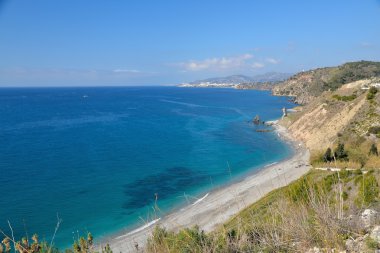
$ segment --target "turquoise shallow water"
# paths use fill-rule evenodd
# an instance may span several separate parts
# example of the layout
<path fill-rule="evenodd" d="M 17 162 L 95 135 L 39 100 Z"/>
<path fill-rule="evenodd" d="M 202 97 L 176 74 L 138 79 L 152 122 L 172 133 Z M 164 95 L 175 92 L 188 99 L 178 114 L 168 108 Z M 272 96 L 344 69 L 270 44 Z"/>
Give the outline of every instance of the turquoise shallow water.
<path fill-rule="evenodd" d="M 127 227 L 132 228 L 142 225 L 142 220 L 149 220 L 162 215 L 179 206 L 194 201 L 209 191 L 254 171 L 261 166 L 286 158 L 291 154 L 292 150 L 273 133 L 259 133 L 254 130 L 258 127 L 248 122 L 258 113 L 264 121 L 280 118 L 282 106 L 292 107 L 285 97 L 272 97 L 269 92 L 247 90 L 162 87 L 108 88 L 36 88 L 0 89 L 0 193 L 0 228 L 8 232 L 7 219 L 11 222 L 18 238 L 26 234 L 38 233 L 41 238 L 50 239 L 54 231 L 58 214 L 62 221 L 55 240 L 57 246 L 66 247 L 80 234 L 90 231 L 99 239 Z M 156 193 L 160 212 L 152 212 Z"/>

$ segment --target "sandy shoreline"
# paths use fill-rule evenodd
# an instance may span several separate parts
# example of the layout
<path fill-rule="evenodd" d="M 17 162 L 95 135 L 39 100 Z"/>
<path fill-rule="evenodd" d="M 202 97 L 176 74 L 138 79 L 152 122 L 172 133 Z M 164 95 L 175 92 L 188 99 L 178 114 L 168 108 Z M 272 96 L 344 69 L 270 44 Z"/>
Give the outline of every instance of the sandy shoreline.
<path fill-rule="evenodd" d="M 248 176 L 243 180 L 206 194 L 196 202 L 155 221 L 151 221 L 143 227 L 125 234 L 120 235 L 103 241 L 102 244 L 109 243 L 113 252 L 136 252 L 135 246 L 137 243 L 140 249 L 145 245 L 147 239 L 156 225 L 163 226 L 170 230 L 178 230 L 182 228 L 197 225 L 202 229 L 207 232 L 212 230 L 246 207 L 258 200 L 269 192 L 275 189 L 286 185 L 304 175 L 309 169 L 309 152 L 301 143 L 293 141 L 286 128 L 275 124 L 274 126 L 278 135 L 293 146 L 294 150 L 293 156 L 286 160 L 274 164 L 268 165 L 261 169 L 256 173 Z"/>

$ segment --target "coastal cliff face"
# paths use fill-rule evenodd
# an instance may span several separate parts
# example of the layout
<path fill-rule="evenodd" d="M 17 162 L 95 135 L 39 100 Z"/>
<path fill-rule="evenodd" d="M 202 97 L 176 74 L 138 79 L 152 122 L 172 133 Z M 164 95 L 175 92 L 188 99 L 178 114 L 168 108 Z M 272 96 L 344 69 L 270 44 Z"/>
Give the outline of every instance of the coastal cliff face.
<path fill-rule="evenodd" d="M 309 149 L 316 150 L 327 147 L 333 143 L 337 138 L 338 133 L 343 132 L 356 115 L 362 111 L 362 108 L 365 103 L 365 95 L 363 94 L 353 102 L 348 105 L 344 102 L 331 100 L 331 94 L 324 94 L 323 98 L 316 99 L 302 110 L 303 111 L 293 116 L 294 121 L 289 123 L 289 130 L 294 137 L 304 142 Z"/>
<path fill-rule="evenodd" d="M 352 141 L 358 139 L 369 139 L 377 141 L 375 136 L 369 135 L 369 129 L 380 124 L 380 107 L 376 105 L 380 103 L 379 95 L 370 100 L 367 97 L 369 91 L 365 87 L 375 84 L 372 79 L 366 79 L 346 84 L 334 91 L 325 91 L 320 96 L 313 99 L 294 114 L 283 120 L 283 124 L 287 125 L 289 130 L 295 138 L 304 142 L 309 149 L 314 150 L 322 150 L 332 145 L 338 141 L 344 141 L 349 138 Z"/>
<path fill-rule="evenodd" d="M 326 91 L 334 91 L 346 84 L 365 79 L 380 77 L 380 62 L 361 61 L 359 62 L 353 62 L 344 64 L 340 66 L 334 67 L 321 68 L 308 71 L 301 72 L 280 83 L 273 88 L 272 91 L 274 95 L 283 96 L 293 96 L 296 103 L 304 105 L 309 103 L 314 99 L 322 95 Z"/>
<path fill-rule="evenodd" d="M 295 102 L 301 105 L 296 112 L 283 120 L 282 124 L 286 125 L 293 136 L 297 139 L 304 142 L 309 149 L 313 151 L 324 150 L 339 142 L 346 142 L 353 145 L 371 141 L 377 143 L 379 138 L 376 136 L 376 132 L 371 133 L 371 128 L 375 128 L 380 125 L 380 107 L 378 106 L 380 102 L 378 94 L 374 94 L 372 98 L 368 99 L 369 87 L 380 89 L 380 63 L 376 62 L 361 61 L 349 63 L 336 67 L 322 68 L 299 73 L 274 87 L 272 91 L 274 95 L 287 96 L 293 96 Z"/>

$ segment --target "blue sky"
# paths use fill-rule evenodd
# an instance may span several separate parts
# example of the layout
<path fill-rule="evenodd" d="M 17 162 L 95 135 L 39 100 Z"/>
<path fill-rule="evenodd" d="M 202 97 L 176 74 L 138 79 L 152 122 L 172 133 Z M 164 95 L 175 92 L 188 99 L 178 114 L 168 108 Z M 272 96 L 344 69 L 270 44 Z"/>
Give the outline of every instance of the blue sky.
<path fill-rule="evenodd" d="M 255 75 L 272 71 L 283 72 L 294 72 L 318 67 L 338 65 L 348 61 L 363 60 L 380 61 L 380 0 L 325 0 L 301 1 L 289 0 L 285 1 L 263 0 L 195 0 L 191 1 L 179 0 L 126 0 L 122 1 L 70 0 L 8 0 L 0 0 L 0 86 L 69 86 L 110 85 L 143 85 L 174 84 L 202 78 L 235 74 Z"/>

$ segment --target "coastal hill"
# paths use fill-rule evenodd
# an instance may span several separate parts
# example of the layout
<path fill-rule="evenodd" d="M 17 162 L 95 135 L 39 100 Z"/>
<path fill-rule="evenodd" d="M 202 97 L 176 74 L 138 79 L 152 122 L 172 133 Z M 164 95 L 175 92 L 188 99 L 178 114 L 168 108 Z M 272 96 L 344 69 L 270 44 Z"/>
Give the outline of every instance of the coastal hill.
<path fill-rule="evenodd" d="M 320 68 L 301 72 L 280 83 L 273 88 L 273 95 L 290 96 L 295 96 L 295 102 L 299 104 L 306 104 L 326 91 L 335 91 L 343 85 L 349 83 L 360 80 L 380 77 L 380 62 L 362 61 L 357 62 L 351 62 L 335 67 Z"/>
<path fill-rule="evenodd" d="M 261 89 L 265 89 L 270 90 L 273 86 L 273 84 L 285 80 L 291 76 L 291 74 L 285 73 L 270 72 L 265 74 L 253 76 L 253 77 L 242 75 L 233 75 L 225 77 L 218 77 L 199 80 L 187 83 L 180 84 L 179 87 L 208 87 L 217 88 L 215 87 L 222 88 L 242 88 Z"/>
<path fill-rule="evenodd" d="M 333 149 L 340 143 L 344 143 L 348 156 L 347 161 L 340 161 L 342 167 L 360 168 L 365 167 L 375 168 L 380 167 L 380 161 L 369 155 L 370 145 L 379 143 L 380 133 L 380 97 L 378 93 L 380 86 L 380 62 L 360 62 L 348 63 L 338 67 L 318 69 L 300 73 L 275 87 L 273 91 L 275 95 L 282 95 L 286 94 L 295 96 L 295 100 L 304 105 L 297 108 L 296 112 L 290 115 L 280 123 L 287 126 L 293 137 L 305 143 L 312 153 L 311 163 L 327 166 L 322 159 L 324 153 L 328 148 Z"/>

